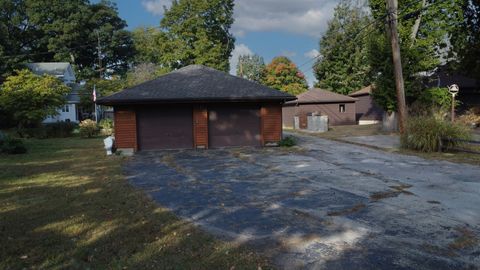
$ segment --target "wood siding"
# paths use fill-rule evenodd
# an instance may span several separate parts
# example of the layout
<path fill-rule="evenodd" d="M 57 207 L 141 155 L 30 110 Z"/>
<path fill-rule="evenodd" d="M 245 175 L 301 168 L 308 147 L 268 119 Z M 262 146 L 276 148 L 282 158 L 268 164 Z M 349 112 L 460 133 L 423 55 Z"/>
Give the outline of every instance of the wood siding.
<path fill-rule="evenodd" d="M 270 104 L 266 105 L 263 105 L 261 109 L 261 127 L 262 141 L 264 145 L 268 143 L 275 143 L 279 142 L 282 138 L 282 106 L 279 104 L 275 104 L 271 105 Z"/>
<path fill-rule="evenodd" d="M 194 128 L 193 126 L 194 132 L 194 147 L 197 148 L 203 148 L 207 149 L 209 147 L 208 142 L 209 141 L 208 136 L 208 112 L 206 107 L 204 106 L 196 106 L 193 110 Z"/>
<path fill-rule="evenodd" d="M 134 110 L 121 109 L 115 108 L 114 117 L 115 138 L 115 142 L 116 148 L 127 148 L 136 150 L 138 149 L 137 140 L 137 135 L 136 114 Z"/>
<path fill-rule="evenodd" d="M 374 103 L 373 98 L 371 95 L 368 94 L 360 96 L 355 96 L 358 100 L 356 103 L 356 119 L 357 121 L 364 120 L 375 120 L 379 121 L 382 120 L 384 110 Z"/>
<path fill-rule="evenodd" d="M 300 104 L 297 106 L 287 106 L 283 107 L 282 111 L 283 119 L 283 126 L 289 128 L 293 128 L 294 124 L 294 116 L 298 116 L 303 119 L 302 124 L 305 120 L 307 115 L 311 113 L 319 113 L 322 115 L 327 115 L 329 119 L 329 125 L 333 126 L 344 125 L 356 125 L 356 106 L 354 102 L 352 103 L 342 103 L 308 104 Z M 340 112 L 338 107 L 342 104 L 345 104 L 345 112 Z M 305 126 L 300 128 L 306 128 Z"/>

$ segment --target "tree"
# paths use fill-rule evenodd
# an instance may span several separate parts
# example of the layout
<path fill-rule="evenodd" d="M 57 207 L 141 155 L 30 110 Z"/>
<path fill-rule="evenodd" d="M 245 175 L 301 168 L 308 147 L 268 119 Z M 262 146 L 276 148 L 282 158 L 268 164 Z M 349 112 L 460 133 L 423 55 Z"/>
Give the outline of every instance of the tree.
<path fill-rule="evenodd" d="M 38 76 L 27 70 L 21 70 L 18 74 L 7 77 L 0 91 L 0 106 L 13 120 L 17 125 L 20 130 L 25 127 L 37 125 L 47 117 L 57 114 L 57 109 L 66 103 L 65 97 L 71 90 L 59 80 L 52 76 Z"/>
<path fill-rule="evenodd" d="M 143 63 L 139 64 L 127 73 L 126 78 L 126 86 L 131 87 L 156 78 L 164 74 L 168 73 L 168 70 L 159 66 L 155 65 L 151 63 Z"/>
<path fill-rule="evenodd" d="M 251 81 L 259 82 L 260 83 L 263 79 L 263 74 L 265 67 L 264 59 L 260 56 L 255 54 L 256 55 L 240 55 L 238 59 L 236 75 L 240 77 L 247 79 Z"/>
<path fill-rule="evenodd" d="M 88 80 L 84 87 L 81 90 L 81 103 L 82 107 L 87 108 L 94 108 L 93 95 L 93 91 L 95 87 L 96 97 L 98 98 L 110 95 L 120 91 L 127 87 L 126 81 L 118 76 L 114 76 L 109 79 L 103 79 L 95 78 Z"/>
<path fill-rule="evenodd" d="M 234 46 L 235 39 L 229 31 L 234 20 L 233 15 L 234 0 L 174 0 L 170 9 L 166 10 L 160 25 L 163 33 L 161 48 L 161 61 L 164 66 L 171 69 L 177 69 L 192 64 L 202 64 L 220 70 L 229 71 L 229 59 Z"/>
<path fill-rule="evenodd" d="M 85 0 L 0 0 L 0 32 L 4 31 L 8 34 L 3 40 L 0 36 L 0 45 L 4 48 L 7 61 L 0 65 L 2 74 L 9 74 L 15 69 L 27 62 L 37 62 L 66 61 L 72 63 L 77 69 L 78 78 L 88 78 L 92 76 L 98 76 L 99 72 L 98 52 L 97 45 L 100 38 L 102 67 L 104 72 L 125 74 L 134 52 L 130 33 L 124 29 L 126 25 L 125 21 L 119 18 L 116 6 L 111 2 L 103 0 L 98 3 L 92 4 Z"/>
<path fill-rule="evenodd" d="M 328 28 L 326 32 L 322 37 L 320 41 L 320 56 L 314 67 L 314 72 L 318 82 L 315 86 L 343 94 L 348 94 L 363 87 L 371 84 L 370 64 L 368 58 L 368 49 L 367 36 L 359 32 L 371 23 L 371 18 L 362 7 L 353 6 L 350 0 L 343 0 L 336 7 L 334 13 L 334 17 L 328 24 Z"/>
<path fill-rule="evenodd" d="M 463 13 L 463 19 L 456 29 L 453 34 L 452 41 L 453 49 L 451 55 L 450 55 L 453 59 L 454 68 L 461 73 L 480 80 L 480 4 L 480 0 L 463 0 L 461 6 Z"/>
<path fill-rule="evenodd" d="M 307 90 L 308 86 L 304 74 L 301 73 L 296 66 L 291 60 L 284 56 L 280 56 L 273 59 L 271 63 L 265 68 L 265 76 L 263 82 L 265 85 L 291 94 L 293 95 L 297 95 Z"/>
<path fill-rule="evenodd" d="M 423 78 L 420 74 L 435 70 L 447 55 L 449 39 L 451 33 L 460 20 L 462 11 L 458 3 L 460 0 L 449 1 L 427 0 L 413 2 L 406 0 L 399 0 L 399 34 L 407 103 L 412 103 L 426 90 L 422 83 Z M 369 44 L 369 58 L 376 87 L 373 93 L 376 102 L 385 109 L 389 111 L 396 111 L 395 81 L 393 75 L 393 69 L 391 53 L 391 45 L 389 41 L 386 28 L 376 26 L 375 31 L 370 31 Z M 381 21 L 386 16 L 385 0 L 370 0 L 369 3 L 374 19 Z"/>
<path fill-rule="evenodd" d="M 162 53 L 161 49 L 162 39 L 164 38 L 164 34 L 157 28 L 151 27 L 141 27 L 133 30 L 132 32 L 133 42 L 135 49 L 135 57 L 134 59 L 135 63 L 144 63 L 161 64 L 161 57 Z"/>

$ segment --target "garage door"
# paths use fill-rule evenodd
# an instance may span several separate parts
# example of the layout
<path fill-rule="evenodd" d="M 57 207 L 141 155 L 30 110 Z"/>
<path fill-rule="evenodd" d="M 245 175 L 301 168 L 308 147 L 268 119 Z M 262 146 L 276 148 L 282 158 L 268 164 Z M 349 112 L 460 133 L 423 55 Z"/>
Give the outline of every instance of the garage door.
<path fill-rule="evenodd" d="M 221 106 L 216 107 L 209 107 L 209 143 L 210 147 L 246 146 L 261 146 L 260 125 L 260 108 L 252 106 L 231 106 L 227 107 Z"/>
<path fill-rule="evenodd" d="M 137 110 L 138 140 L 140 150 L 172 149 L 185 148 L 193 148 L 193 115 L 192 108 L 188 106 L 157 106 L 155 107 L 148 107 Z"/>

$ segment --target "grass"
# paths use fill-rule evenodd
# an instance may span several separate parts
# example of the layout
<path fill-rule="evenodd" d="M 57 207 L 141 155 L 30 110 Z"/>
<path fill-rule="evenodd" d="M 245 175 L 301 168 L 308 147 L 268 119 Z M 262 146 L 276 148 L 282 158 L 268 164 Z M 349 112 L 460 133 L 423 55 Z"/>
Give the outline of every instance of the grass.
<path fill-rule="evenodd" d="M 12 156 L 0 155 L 0 269 L 234 269 L 251 269 L 268 268 L 268 264 L 264 259 L 242 247 L 220 241 L 201 231 L 187 222 L 181 220 L 165 209 L 156 205 L 141 192 L 132 188 L 121 174 L 121 164 L 124 158 L 116 156 L 106 158 L 100 139 L 69 138 L 65 139 L 27 140 L 28 154 Z"/>

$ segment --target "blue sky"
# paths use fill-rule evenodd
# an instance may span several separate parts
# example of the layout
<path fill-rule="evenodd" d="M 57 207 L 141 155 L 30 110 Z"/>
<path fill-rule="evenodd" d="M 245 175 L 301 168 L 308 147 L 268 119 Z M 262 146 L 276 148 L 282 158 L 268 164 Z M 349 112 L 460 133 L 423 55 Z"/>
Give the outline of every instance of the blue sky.
<path fill-rule="evenodd" d="M 326 29 L 328 20 L 332 17 L 333 9 L 339 0 L 236 0 L 235 5 L 235 22 L 231 30 L 236 38 L 236 47 L 231 60 L 232 66 L 235 66 L 236 60 L 240 54 L 256 53 L 264 57 L 266 63 L 270 62 L 273 57 L 281 55 L 287 56 L 295 62 L 306 75 L 311 87 L 314 80 L 313 74 L 311 69 L 313 61 L 309 61 L 318 54 L 318 43 L 319 39 Z M 169 6 L 172 0 L 113 0 L 117 5 L 121 17 L 127 21 L 130 30 L 142 26 L 158 25 L 163 15 L 163 6 Z"/>

